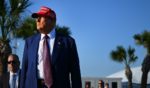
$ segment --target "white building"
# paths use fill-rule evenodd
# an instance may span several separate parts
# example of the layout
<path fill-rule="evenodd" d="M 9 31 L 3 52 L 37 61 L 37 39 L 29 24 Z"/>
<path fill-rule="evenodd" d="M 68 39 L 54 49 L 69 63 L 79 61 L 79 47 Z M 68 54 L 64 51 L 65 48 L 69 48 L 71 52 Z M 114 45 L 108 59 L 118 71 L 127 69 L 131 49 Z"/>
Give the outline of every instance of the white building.
<path fill-rule="evenodd" d="M 141 66 L 137 67 L 131 68 L 132 72 L 132 78 L 133 88 L 140 88 L 141 80 L 142 75 Z M 122 84 L 123 88 L 127 88 L 127 85 L 128 81 L 125 75 L 125 70 L 121 70 L 123 71 L 120 71 L 111 75 L 107 76 L 107 78 L 113 78 L 111 77 L 115 78 L 119 78 L 117 77 L 122 78 Z M 147 85 L 148 83 L 147 88 L 150 88 L 150 73 L 148 73 L 147 83 Z"/>
<path fill-rule="evenodd" d="M 98 88 L 98 82 L 99 80 L 103 80 L 105 82 L 103 83 L 108 83 L 109 84 L 109 88 L 122 88 L 122 84 L 121 86 L 122 83 L 121 82 L 122 78 L 105 78 L 91 77 L 82 77 L 82 88 L 85 88 L 86 83 L 87 84 L 91 87 L 88 88 Z"/>
<path fill-rule="evenodd" d="M 105 83 L 109 83 L 109 88 L 127 88 L 127 85 L 128 81 L 125 75 L 125 70 L 124 70 L 117 72 L 108 76 L 104 78 L 96 77 L 82 77 L 82 88 L 85 88 L 86 83 L 88 83 L 90 86 L 90 88 L 98 88 L 98 82 L 99 80 L 103 80 Z M 141 78 L 142 74 L 141 67 L 133 67 L 135 68 L 131 68 L 132 72 L 132 78 L 133 88 L 140 88 Z M 148 83 L 147 88 L 150 88 L 150 72 L 148 75 L 147 85 Z"/>
<path fill-rule="evenodd" d="M 141 67 L 133 67 L 135 68 L 131 68 L 132 72 L 132 76 L 133 74 L 132 78 L 132 82 L 135 83 L 140 84 L 141 82 L 141 78 L 142 74 Z M 107 76 L 107 78 L 113 78 L 111 77 L 115 78 L 119 78 L 117 77 L 122 78 L 122 82 L 127 82 L 127 79 L 125 75 L 125 70 L 121 70 L 123 71 L 120 71 L 111 75 Z M 150 72 L 148 75 L 148 80 L 147 81 L 149 85 L 150 83 Z"/>

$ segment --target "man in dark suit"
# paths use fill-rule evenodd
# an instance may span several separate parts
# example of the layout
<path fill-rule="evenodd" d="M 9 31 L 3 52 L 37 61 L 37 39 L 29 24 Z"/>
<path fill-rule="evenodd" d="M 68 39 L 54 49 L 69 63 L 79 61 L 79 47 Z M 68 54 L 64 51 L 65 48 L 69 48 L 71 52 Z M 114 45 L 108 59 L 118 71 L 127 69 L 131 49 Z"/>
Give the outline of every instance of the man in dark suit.
<path fill-rule="evenodd" d="M 48 7 L 42 6 L 38 12 L 37 13 L 33 13 L 31 17 L 36 18 L 36 22 L 38 33 L 26 39 L 25 44 L 23 58 L 21 74 L 21 85 L 20 83 L 21 88 L 82 88 L 79 61 L 78 55 L 76 47 L 75 41 L 72 37 L 58 33 L 55 28 L 56 24 L 56 15 L 54 11 Z"/>
<path fill-rule="evenodd" d="M 9 73 L 8 71 L 7 73 L 2 75 L 0 78 L 0 88 L 18 88 L 19 86 L 19 81 L 20 77 L 19 74 L 20 76 L 20 71 L 19 66 L 20 68 L 20 62 L 18 56 L 15 54 L 10 54 L 7 61 L 9 62 L 7 62 L 8 64 L 8 69 Z"/>

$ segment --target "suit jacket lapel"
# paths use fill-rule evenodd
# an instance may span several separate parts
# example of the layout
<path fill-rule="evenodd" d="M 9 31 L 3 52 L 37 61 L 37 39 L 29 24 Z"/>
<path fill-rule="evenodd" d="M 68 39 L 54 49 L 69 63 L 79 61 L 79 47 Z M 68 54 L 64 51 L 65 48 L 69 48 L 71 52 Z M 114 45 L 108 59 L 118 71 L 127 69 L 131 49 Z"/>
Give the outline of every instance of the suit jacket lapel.
<path fill-rule="evenodd" d="M 31 52 L 34 52 L 32 56 L 33 56 L 32 63 L 32 64 L 36 66 L 38 53 L 37 54 L 38 51 L 39 43 L 41 35 L 39 34 L 37 34 L 33 40 L 31 46 L 32 46 L 32 50 L 34 50 Z"/>
<path fill-rule="evenodd" d="M 63 47 L 63 43 L 62 39 L 58 34 L 57 36 L 57 32 L 56 35 L 54 45 L 52 56 L 52 64 L 54 65 L 56 63 L 57 59 L 62 47 Z M 32 62 L 34 65 L 36 61 L 37 63 L 37 58 L 38 54 L 37 56 L 38 52 L 37 54 L 38 51 L 39 43 L 41 36 L 39 33 L 38 36 L 37 34 L 33 42 L 32 43 L 33 49 L 32 47 L 33 52 L 35 52 L 33 55 L 34 59 L 33 57 Z M 35 57 L 36 57 L 36 58 L 35 59 Z"/>
<path fill-rule="evenodd" d="M 52 56 L 52 64 L 54 65 L 56 63 L 57 59 L 62 47 L 63 43 L 62 42 L 62 38 L 57 35 L 56 34 L 55 43 L 54 41 L 54 46 Z"/>

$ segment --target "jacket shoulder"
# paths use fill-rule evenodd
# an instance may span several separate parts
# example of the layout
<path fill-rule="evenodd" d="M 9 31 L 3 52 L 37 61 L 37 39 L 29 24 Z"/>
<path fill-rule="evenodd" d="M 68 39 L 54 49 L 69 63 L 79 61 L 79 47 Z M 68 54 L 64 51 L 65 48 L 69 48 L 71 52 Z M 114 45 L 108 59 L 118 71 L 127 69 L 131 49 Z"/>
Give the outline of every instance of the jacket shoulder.
<path fill-rule="evenodd" d="M 40 33 L 36 33 L 38 34 L 35 34 L 27 38 L 25 41 L 31 42 L 36 39 L 39 38 L 40 38 Z"/>
<path fill-rule="evenodd" d="M 66 35 L 62 33 L 56 32 L 56 36 L 63 39 L 71 41 L 74 41 L 74 38 L 69 35 Z"/>

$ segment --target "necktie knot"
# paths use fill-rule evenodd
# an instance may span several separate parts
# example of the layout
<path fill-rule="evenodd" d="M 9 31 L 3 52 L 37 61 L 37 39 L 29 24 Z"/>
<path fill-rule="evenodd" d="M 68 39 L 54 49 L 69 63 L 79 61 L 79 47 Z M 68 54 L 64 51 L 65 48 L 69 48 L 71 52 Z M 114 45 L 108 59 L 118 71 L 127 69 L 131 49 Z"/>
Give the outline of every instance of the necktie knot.
<path fill-rule="evenodd" d="M 45 34 L 44 39 L 48 40 L 46 39 L 49 39 L 49 37 L 50 36 L 46 35 Z"/>

